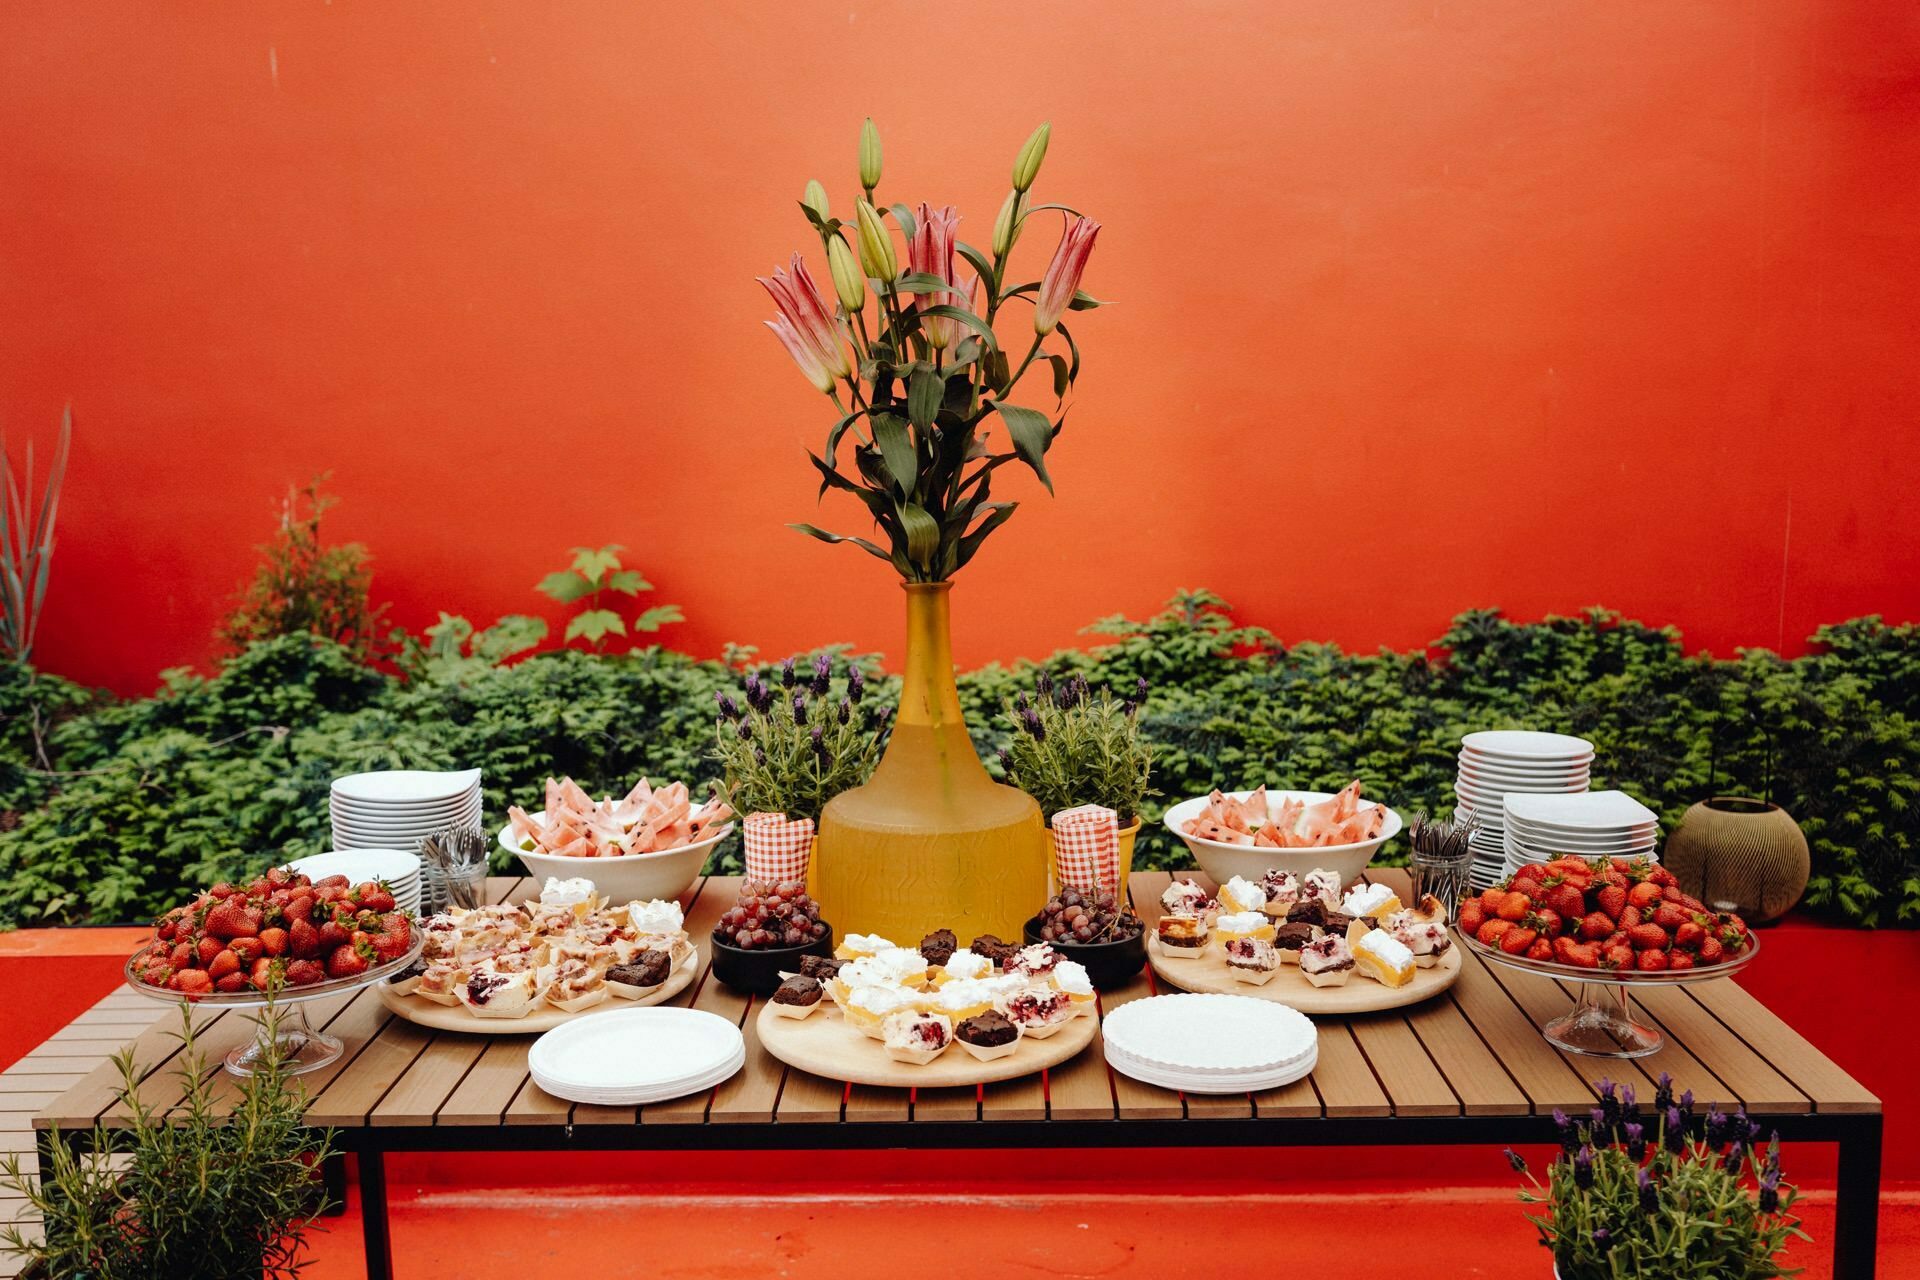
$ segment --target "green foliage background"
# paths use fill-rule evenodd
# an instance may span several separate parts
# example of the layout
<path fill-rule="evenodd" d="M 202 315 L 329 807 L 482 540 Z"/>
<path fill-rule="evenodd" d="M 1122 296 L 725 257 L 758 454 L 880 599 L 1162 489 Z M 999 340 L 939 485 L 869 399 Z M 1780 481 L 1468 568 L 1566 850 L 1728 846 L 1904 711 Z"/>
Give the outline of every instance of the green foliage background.
<path fill-rule="evenodd" d="M 1111 642 L 1053 656 L 1048 665 L 1124 688 L 1143 676 L 1153 685 L 1142 719 L 1159 761 L 1138 855 L 1141 865 L 1182 866 L 1186 853 L 1156 822 L 1167 804 L 1223 784 L 1333 788 L 1353 777 L 1401 811 L 1448 811 L 1458 737 L 1474 729 L 1525 726 L 1573 731 L 1596 742 L 1595 786 L 1620 786 L 1659 810 L 1669 831 L 1689 803 L 1714 791 L 1771 792 L 1804 825 L 1815 850 L 1809 906 L 1860 925 L 1920 925 L 1920 863 L 1912 820 L 1920 790 L 1920 627 L 1864 618 L 1820 630 L 1814 653 L 1790 661 L 1755 649 L 1728 661 L 1684 654 L 1678 635 L 1600 612 L 1521 625 L 1488 610 L 1460 615 L 1429 652 L 1350 654 L 1320 643 L 1284 646 L 1262 629 L 1236 626 L 1217 597 L 1186 592 L 1150 621 L 1107 618 L 1093 627 Z M 636 777 L 709 779 L 714 691 L 738 687 L 738 669 L 653 648 L 604 657 L 563 649 L 502 666 L 445 644 L 407 646 L 397 674 L 372 670 L 333 642 L 295 635 L 251 645 L 211 678 L 170 671 L 157 697 L 119 702 L 20 666 L 0 666 L 0 924 L 17 925 L 141 919 L 172 905 L 185 890 L 326 847 L 328 782 L 337 774 L 370 768 L 482 766 L 489 819 L 537 795 L 547 774 L 569 774 L 595 789 L 624 789 Z M 1000 704 L 1031 681 L 1032 664 L 988 667 L 961 677 L 962 696 L 984 757 L 1001 743 Z M 868 703 L 890 703 L 897 683 L 874 678 Z M 717 851 L 714 871 L 738 868 L 738 846 Z"/>

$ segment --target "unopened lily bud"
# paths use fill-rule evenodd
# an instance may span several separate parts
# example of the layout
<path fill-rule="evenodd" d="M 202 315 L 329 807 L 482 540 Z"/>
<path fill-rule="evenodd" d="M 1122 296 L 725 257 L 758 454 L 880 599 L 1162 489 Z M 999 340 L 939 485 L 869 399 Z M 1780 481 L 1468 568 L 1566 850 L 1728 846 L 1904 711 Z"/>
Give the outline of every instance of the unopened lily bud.
<path fill-rule="evenodd" d="M 865 277 L 844 239 L 836 234 L 827 238 L 828 259 L 831 277 L 839 301 L 849 317 L 863 309 L 866 290 Z"/>
<path fill-rule="evenodd" d="M 859 144 L 859 174 L 862 187 L 870 191 L 878 185 L 882 171 L 882 152 L 879 134 L 871 118 L 867 118 L 862 125 Z"/>
<path fill-rule="evenodd" d="M 1017 192 L 1023 193 L 1029 189 L 1036 178 L 1046 153 L 1050 136 L 1050 122 L 1041 125 L 1030 135 L 1018 153 L 1012 174 L 1012 185 Z"/>
<path fill-rule="evenodd" d="M 1017 242 L 1027 205 L 1027 198 L 1023 192 L 1013 191 L 1008 194 L 997 216 L 992 233 L 992 250 L 996 257 L 1005 257 Z"/>
<path fill-rule="evenodd" d="M 859 201 L 856 209 L 858 236 L 859 260 L 867 276 L 875 278 L 887 286 L 898 277 L 898 269 L 894 248 L 886 227 L 876 210 L 867 201 Z"/>
<path fill-rule="evenodd" d="M 826 191 L 822 184 L 816 180 L 810 180 L 806 185 L 803 196 L 802 203 L 823 221 L 830 219 L 830 205 Z"/>

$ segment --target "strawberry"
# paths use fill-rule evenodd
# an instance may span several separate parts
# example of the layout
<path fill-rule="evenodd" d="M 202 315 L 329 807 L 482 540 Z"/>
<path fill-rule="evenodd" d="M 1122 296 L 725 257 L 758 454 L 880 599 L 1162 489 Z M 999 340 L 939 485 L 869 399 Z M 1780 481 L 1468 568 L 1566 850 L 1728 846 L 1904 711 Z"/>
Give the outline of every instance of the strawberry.
<path fill-rule="evenodd" d="M 1629 930 L 1641 924 L 1643 920 L 1642 913 L 1638 907 L 1629 905 L 1616 920 L 1621 930 Z"/>
<path fill-rule="evenodd" d="M 250 974 L 250 982 L 255 989 L 265 992 L 273 988 L 278 982 L 283 972 L 283 965 L 281 961 L 263 955 L 255 961 Z"/>
<path fill-rule="evenodd" d="M 197 952 L 193 943 L 186 941 L 181 941 L 176 943 L 170 954 L 169 961 L 171 967 L 177 970 L 193 967 L 197 960 Z"/>
<path fill-rule="evenodd" d="M 1561 916 L 1550 908 L 1541 907 L 1527 917 L 1525 923 L 1549 937 L 1559 933 L 1563 924 Z"/>
<path fill-rule="evenodd" d="M 288 953 L 295 958 L 304 959 L 315 959 L 321 954 L 320 930 L 304 919 L 292 919 L 288 926 Z"/>
<path fill-rule="evenodd" d="M 1495 913 L 1500 919 L 1517 923 L 1528 915 L 1532 907 L 1532 903 L 1524 892 L 1516 890 L 1507 893 L 1501 900 Z"/>
<path fill-rule="evenodd" d="M 230 897 L 213 908 L 207 915 L 206 930 L 217 938 L 230 939 L 256 936 L 262 926 L 263 914 L 259 909 Z"/>
<path fill-rule="evenodd" d="M 210 977 L 217 980 L 229 974 L 238 972 L 242 967 L 238 956 L 230 950 L 224 949 L 213 957 L 207 968 Z"/>
<path fill-rule="evenodd" d="M 1524 865 L 1516 874 L 1516 879 L 1523 877 L 1539 881 L 1544 883 L 1550 874 L 1548 864 L 1536 861 Z"/>
<path fill-rule="evenodd" d="M 291 884 L 294 873 L 283 867 L 275 867 L 265 873 L 265 879 L 275 890 Z"/>
<path fill-rule="evenodd" d="M 1638 951 L 1634 967 L 1640 972 L 1657 972 L 1669 970 L 1670 965 L 1669 956 L 1663 951 L 1649 949 Z"/>
<path fill-rule="evenodd" d="M 368 883 L 358 886 L 353 892 L 353 896 L 358 902 L 361 908 L 383 913 L 394 909 L 395 899 L 385 886 L 377 883 Z"/>
<path fill-rule="evenodd" d="M 188 994 L 202 994 L 213 990 L 213 981 L 205 971 L 196 969 L 182 969 L 173 973 L 167 983 L 168 988 Z"/>
<path fill-rule="evenodd" d="M 328 953 L 348 943 L 350 939 L 349 931 L 341 924 L 330 919 L 319 925 L 317 932 L 318 947 L 322 953 Z"/>
<path fill-rule="evenodd" d="M 1662 900 L 1663 892 L 1660 886 L 1647 882 L 1642 882 L 1633 886 L 1628 895 L 1629 904 L 1639 909 L 1644 913 Z"/>
<path fill-rule="evenodd" d="M 1596 969 L 1600 967 L 1602 955 L 1601 948 L 1597 942 L 1573 942 L 1563 938 L 1569 945 L 1556 955 L 1563 962 L 1582 969 Z"/>
<path fill-rule="evenodd" d="M 233 885 L 224 881 L 215 884 L 208 892 L 212 898 L 223 900 L 234 895 L 237 891 Z"/>
<path fill-rule="evenodd" d="M 326 980 L 326 972 L 324 966 L 314 959 L 295 959 L 288 963 L 285 973 L 285 980 L 289 986 L 296 987 L 311 985 Z"/>
<path fill-rule="evenodd" d="M 241 992 L 250 989 L 250 981 L 247 973 L 237 970 L 214 981 L 214 989 L 218 992 L 231 994 Z"/>
<path fill-rule="evenodd" d="M 350 883 L 348 877 L 343 874 L 336 874 L 324 878 L 314 883 L 314 889 L 339 889 L 344 890 L 348 888 Z"/>
<path fill-rule="evenodd" d="M 353 977 L 363 973 L 370 967 L 372 959 L 370 946 L 363 949 L 351 946 L 342 946 L 334 950 L 327 958 L 325 967 L 328 977 L 333 979 Z"/>
<path fill-rule="evenodd" d="M 1539 935 L 1537 931 L 1517 924 L 1501 937 L 1498 944 L 1502 952 L 1513 955 L 1522 955 L 1526 953 Z"/>
<path fill-rule="evenodd" d="M 1685 951 L 1695 951 L 1707 936 L 1706 929 L 1698 921 L 1689 919 L 1681 922 L 1674 931 L 1674 946 Z"/>
<path fill-rule="evenodd" d="M 1727 955 L 1725 946 L 1719 939 L 1711 935 L 1707 935 L 1698 944 L 1698 961 L 1701 966 L 1709 966 L 1723 962 Z"/>
<path fill-rule="evenodd" d="M 243 967 L 251 967 L 253 963 L 263 952 L 263 947 L 259 937 L 242 937 L 231 940 L 228 947 L 236 955 Z"/>
<path fill-rule="evenodd" d="M 1556 858 L 1546 864 L 1549 871 L 1563 876 L 1591 876 L 1591 869 L 1584 859 L 1568 855 Z"/>
<path fill-rule="evenodd" d="M 288 921 L 306 921 L 310 919 L 315 907 L 315 900 L 311 893 L 297 893 L 290 897 L 281 911 Z"/>
<path fill-rule="evenodd" d="M 1675 885 L 1665 885 L 1663 889 L 1663 897 L 1666 902 L 1678 905 L 1689 912 L 1701 912 L 1705 910 L 1704 904 L 1694 897 L 1684 892 Z"/>
<path fill-rule="evenodd" d="M 1494 886 L 1482 892 L 1478 900 L 1487 917 L 1491 918 L 1497 916 L 1500 904 L 1505 897 L 1506 889 L 1502 886 Z"/>
<path fill-rule="evenodd" d="M 1522 874 L 1515 877 L 1512 886 L 1512 892 L 1521 894 L 1530 904 L 1539 904 L 1545 895 L 1545 885 L 1541 880 Z"/>
<path fill-rule="evenodd" d="M 1549 939 L 1543 935 L 1535 940 L 1525 953 L 1527 958 L 1531 960 L 1544 962 L 1553 960 L 1553 952 Z"/>
<path fill-rule="evenodd" d="M 1579 920 L 1577 928 L 1578 936 L 1583 940 L 1596 941 L 1604 939 L 1614 932 L 1615 922 L 1603 912 L 1598 911 L 1587 914 Z"/>
<path fill-rule="evenodd" d="M 1659 865 L 1655 865 L 1648 872 L 1647 879 L 1664 887 L 1662 888 L 1677 886 L 1677 877 L 1666 867 Z"/>
<path fill-rule="evenodd" d="M 276 927 L 269 927 L 261 930 L 259 939 L 266 956 L 275 957 L 282 955 L 287 951 L 289 944 L 289 935 L 287 929 Z"/>
<path fill-rule="evenodd" d="M 196 947 L 196 957 L 200 967 L 208 967 L 216 956 L 225 949 L 225 945 L 220 939 L 212 937 L 202 937 Z"/>
<path fill-rule="evenodd" d="M 1669 936 L 1666 930 L 1655 924 L 1647 923 L 1636 926 L 1628 931 L 1629 941 L 1636 951 L 1663 950 L 1669 945 Z"/>
<path fill-rule="evenodd" d="M 413 941 L 411 927 L 405 917 L 397 913 L 391 913 L 384 918 L 382 931 L 373 938 L 372 947 L 378 962 L 383 963 L 398 959 L 408 951 Z"/>
<path fill-rule="evenodd" d="M 1651 918 L 1651 922 L 1669 931 L 1676 931 L 1682 925 L 1690 922 L 1690 913 L 1673 901 L 1662 901 L 1655 909 Z"/>
<path fill-rule="evenodd" d="M 1578 920 L 1585 912 L 1584 894 L 1581 888 L 1571 883 L 1561 883 L 1548 889 L 1544 905 L 1566 920 Z"/>
<path fill-rule="evenodd" d="M 1484 945 L 1497 946 L 1504 935 L 1515 928 L 1513 922 L 1500 919 L 1493 919 L 1484 922 L 1476 935 L 1477 940 Z"/>
<path fill-rule="evenodd" d="M 1616 884 L 1608 884 L 1597 890 L 1596 903 L 1598 910 L 1617 921 L 1628 905 L 1628 896 L 1624 887 Z"/>
<path fill-rule="evenodd" d="M 1465 901 L 1460 908 L 1458 924 L 1463 934 L 1467 936 L 1477 936 L 1480 926 L 1487 918 L 1487 913 L 1478 898 Z"/>
<path fill-rule="evenodd" d="M 1696 963 L 1693 956 L 1687 952 L 1675 950 L 1667 954 L 1668 970 L 1673 971 L 1688 970 L 1694 968 Z"/>

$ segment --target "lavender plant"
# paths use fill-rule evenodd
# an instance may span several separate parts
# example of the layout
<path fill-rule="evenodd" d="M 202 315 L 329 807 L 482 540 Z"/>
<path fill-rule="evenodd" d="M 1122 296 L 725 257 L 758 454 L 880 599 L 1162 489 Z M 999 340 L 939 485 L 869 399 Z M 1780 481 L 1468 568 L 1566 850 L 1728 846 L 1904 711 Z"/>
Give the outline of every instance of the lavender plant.
<path fill-rule="evenodd" d="M 1598 1103 L 1583 1120 L 1554 1112 L 1561 1143 L 1544 1188 L 1511 1148 L 1505 1154 L 1516 1172 L 1525 1173 L 1531 1188 L 1518 1193 L 1523 1204 L 1549 1206 L 1547 1214 L 1530 1215 L 1563 1280 L 1660 1280 L 1683 1275 L 1728 1280 L 1755 1280 L 1799 1274 L 1780 1261 L 1791 1239 L 1809 1239 L 1791 1212 L 1798 1191 L 1782 1179 L 1778 1133 L 1761 1143 L 1762 1128 L 1741 1110 L 1727 1116 L 1714 1107 L 1698 1118 L 1690 1090 L 1675 1097 L 1670 1076 L 1661 1074 L 1651 1108 L 1643 1109 L 1631 1086 L 1600 1080 Z"/>
<path fill-rule="evenodd" d="M 1092 689 L 1084 675 L 1076 674 L 1056 682 L 1044 668 L 1036 675 L 1033 696 L 1023 692 L 1004 704 L 1005 718 L 1014 731 L 1009 745 L 997 754 L 1004 780 L 1036 798 L 1047 821 L 1060 810 L 1091 803 L 1114 809 L 1122 829 L 1135 823 L 1150 789 L 1154 752 L 1141 738 L 1138 712 L 1149 690 L 1143 677 L 1123 699 L 1107 688 Z"/>
<path fill-rule="evenodd" d="M 833 695 L 833 659 L 824 652 L 814 658 L 810 673 L 803 679 L 792 658 L 782 664 L 776 674 L 748 671 L 743 682 L 744 705 L 724 691 L 716 693 L 717 711 L 713 757 L 724 771 L 726 798 L 738 813 L 775 812 L 792 819 L 819 819 L 822 809 L 835 795 L 868 781 L 884 747 L 892 712 L 885 706 L 863 708 L 866 678 L 858 665 L 850 661 L 840 696 Z"/>

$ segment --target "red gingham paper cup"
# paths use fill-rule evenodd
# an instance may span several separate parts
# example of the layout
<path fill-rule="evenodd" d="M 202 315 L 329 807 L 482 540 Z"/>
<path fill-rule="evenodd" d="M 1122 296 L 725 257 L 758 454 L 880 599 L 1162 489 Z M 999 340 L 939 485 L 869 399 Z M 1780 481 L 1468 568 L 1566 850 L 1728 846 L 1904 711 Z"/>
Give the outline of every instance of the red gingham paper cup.
<path fill-rule="evenodd" d="M 811 819 L 788 820 L 784 814 L 761 812 L 748 815 L 743 824 L 745 874 L 748 879 L 765 882 L 802 882 L 806 880 L 816 826 Z"/>
<path fill-rule="evenodd" d="M 1061 886 L 1119 890 L 1121 886 L 1119 860 L 1119 831 L 1116 811 L 1103 806 L 1090 804 L 1056 812 L 1051 821 L 1055 862 L 1055 878 Z"/>

